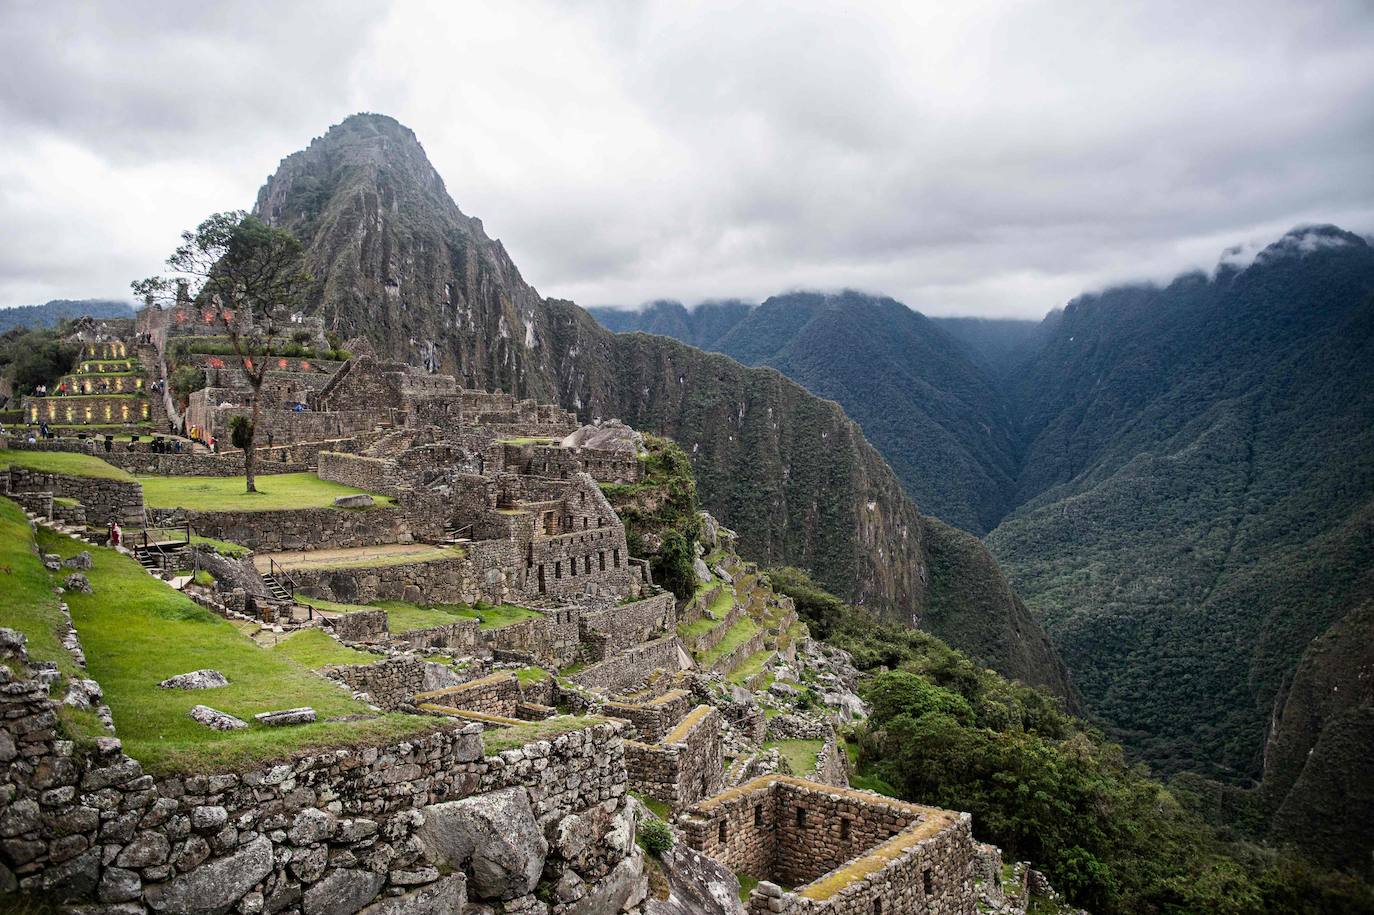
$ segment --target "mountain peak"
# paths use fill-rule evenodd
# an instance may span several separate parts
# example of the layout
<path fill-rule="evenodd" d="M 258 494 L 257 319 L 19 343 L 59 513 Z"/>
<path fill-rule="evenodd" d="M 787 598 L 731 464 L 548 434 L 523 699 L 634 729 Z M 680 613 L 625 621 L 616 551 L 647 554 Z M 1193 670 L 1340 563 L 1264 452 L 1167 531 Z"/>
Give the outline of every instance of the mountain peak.
<path fill-rule="evenodd" d="M 1302 258 L 1318 251 L 1340 248 L 1367 249 L 1371 246 L 1362 236 L 1328 223 L 1312 223 L 1295 226 L 1278 239 L 1264 247 L 1254 244 L 1232 246 L 1224 250 L 1218 262 L 1218 272 L 1225 270 L 1242 271 L 1254 264 L 1270 264 L 1285 259 Z"/>

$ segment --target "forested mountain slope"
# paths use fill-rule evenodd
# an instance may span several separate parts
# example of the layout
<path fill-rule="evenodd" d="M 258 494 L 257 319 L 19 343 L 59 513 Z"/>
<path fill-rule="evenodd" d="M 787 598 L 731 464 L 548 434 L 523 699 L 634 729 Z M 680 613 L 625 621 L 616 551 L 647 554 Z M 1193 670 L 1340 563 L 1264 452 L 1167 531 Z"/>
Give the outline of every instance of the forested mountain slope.
<path fill-rule="evenodd" d="M 57 326 L 60 321 L 85 316 L 100 318 L 131 318 L 134 314 L 134 307 L 128 301 L 97 299 L 71 300 L 56 299 L 43 304 L 0 308 L 0 334 L 17 327 L 37 328 Z"/>
<path fill-rule="evenodd" d="M 308 301 L 340 338 L 364 334 L 385 354 L 456 374 L 465 385 L 556 401 L 587 419 L 615 417 L 676 439 L 694 461 L 702 504 L 740 533 L 742 551 L 756 561 L 809 566 L 823 583 L 898 620 L 923 624 L 1007 674 L 1069 696 L 1070 689 L 1048 641 L 1011 591 L 980 543 L 970 537 L 936 554 L 930 547 L 935 523 L 921 516 L 883 459 L 837 404 L 814 396 L 773 370 L 749 367 L 658 336 L 612 334 L 573 303 L 544 299 L 522 279 L 503 247 L 457 207 L 411 131 L 384 115 L 354 115 L 285 160 L 259 193 L 254 213 L 299 235 L 306 248 L 308 269 L 317 279 Z M 931 585 L 946 575 L 938 563 L 952 560 L 992 577 L 955 593 Z"/>
<path fill-rule="evenodd" d="M 893 300 L 847 291 L 838 294 L 796 293 L 772 297 L 751 310 L 741 311 L 737 304 L 706 303 L 688 311 L 677 303 L 655 303 L 637 314 L 597 309 L 592 314 L 612 326 L 666 334 L 726 354 L 745 364 L 772 366 L 814 393 L 837 401 L 885 456 L 908 493 L 922 509 L 953 525 L 981 534 L 991 529 L 1011 506 L 1006 502 L 1015 487 L 1017 452 L 1010 409 L 995 380 L 970 347 L 942 330 L 935 322 Z"/>
<path fill-rule="evenodd" d="M 1361 237 L 1328 227 L 1298 230 L 1266 249 L 1248 269 L 1223 266 L 1214 277 L 1187 274 L 1165 287 L 1129 287 L 1072 302 L 1015 391 L 1029 435 L 1019 494 L 1028 501 L 987 540 L 1031 606 L 1041 614 L 1097 711 L 1158 766 L 1196 769 L 1239 781 L 1259 775 L 1265 726 L 1279 689 L 1307 643 L 1374 591 L 1374 546 L 1369 533 L 1374 490 L 1374 253 Z"/>

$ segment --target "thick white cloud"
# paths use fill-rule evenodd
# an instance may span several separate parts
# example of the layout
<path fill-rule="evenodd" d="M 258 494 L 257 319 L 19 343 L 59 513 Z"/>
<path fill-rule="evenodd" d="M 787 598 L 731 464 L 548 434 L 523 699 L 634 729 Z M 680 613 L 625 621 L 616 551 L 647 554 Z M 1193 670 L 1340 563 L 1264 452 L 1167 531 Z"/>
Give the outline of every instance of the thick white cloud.
<path fill-rule="evenodd" d="M 1365 2 L 1250 2 L 1164 3 L 405 3 L 89 4 L 9 2 L 0 17 L 0 304 L 123 293 L 129 280 L 155 270 L 179 231 L 212 210 L 247 206 L 276 161 L 355 109 L 388 112 L 415 129 L 459 204 L 502 238 L 526 276 L 544 292 L 590 304 L 633 305 L 650 298 L 762 297 L 792 288 L 853 286 L 892 295 L 925 312 L 1038 315 L 1084 289 L 1212 265 L 1225 246 L 1271 238 L 1297 222 L 1332 221 L 1361 232 L 1374 230 L 1374 15 Z"/>

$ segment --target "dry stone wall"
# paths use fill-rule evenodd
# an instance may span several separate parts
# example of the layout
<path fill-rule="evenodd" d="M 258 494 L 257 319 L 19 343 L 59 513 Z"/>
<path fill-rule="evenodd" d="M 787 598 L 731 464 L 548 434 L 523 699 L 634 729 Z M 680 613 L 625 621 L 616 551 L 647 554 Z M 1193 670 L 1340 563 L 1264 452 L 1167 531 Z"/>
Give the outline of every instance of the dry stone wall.
<path fill-rule="evenodd" d="M 656 635 L 671 630 L 674 626 L 674 597 L 669 591 L 631 603 L 583 613 L 581 619 L 581 639 L 594 647 L 592 654 L 600 660 L 649 641 Z"/>
<path fill-rule="evenodd" d="M 0 791 L 0 886 L 95 905 L 90 911 L 121 915 L 144 912 L 266 912 L 287 915 L 407 915 L 428 912 L 457 915 L 465 908 L 471 874 L 443 872 L 432 864 L 420 831 L 434 805 L 515 788 L 527 799 L 537 828 L 562 835 L 583 818 L 623 823 L 625 780 L 622 744 L 614 724 L 602 724 L 489 757 L 483 755 L 480 725 L 456 728 L 436 718 L 436 730 L 382 747 L 352 747 L 307 754 L 293 760 L 216 774 L 150 776 L 111 738 L 99 738 L 88 751 L 59 736 L 55 706 L 43 681 L 15 676 L 27 663 L 21 635 L 0 629 Z M 560 873 L 573 870 L 583 898 L 599 899 L 639 865 L 630 824 L 617 840 L 609 831 L 592 833 L 596 852 L 573 851 L 555 861 Z M 532 895 L 511 905 L 533 905 Z"/>
<path fill-rule="evenodd" d="M 657 744 L 625 740 L 625 763 L 631 788 L 679 809 L 711 795 L 720 789 L 723 778 L 722 748 L 719 715 L 711 706 L 699 706 Z"/>
<path fill-rule="evenodd" d="M 181 509 L 157 509 L 150 512 L 156 524 L 178 524 L 189 522 L 196 533 L 246 546 L 257 551 L 308 550 L 323 548 L 362 547 L 398 543 L 437 542 L 443 535 L 443 521 L 425 513 L 407 511 L 401 507 L 375 506 L 362 509 L 323 508 L 262 511 L 188 511 Z"/>
<path fill-rule="evenodd" d="M 938 915 L 973 915 L 975 904 L 972 875 L 974 853 L 970 816 L 891 800 L 869 792 L 828 786 L 788 776 L 763 776 L 692 807 L 678 820 L 690 846 L 736 871 L 744 871 L 764 881 L 749 898 L 749 913 L 801 912 L 852 915 L 931 913 Z M 778 883 L 796 888 L 784 892 Z"/>
<path fill-rule="evenodd" d="M 685 689 L 674 689 L 645 702 L 606 702 L 604 708 L 604 714 L 626 720 L 634 733 L 626 735 L 645 743 L 654 743 L 659 741 L 686 716 L 693 703 L 692 694 Z"/>
<path fill-rule="evenodd" d="M 573 681 L 583 687 L 602 690 L 614 694 L 623 692 L 629 687 L 643 682 L 653 671 L 661 669 L 674 673 L 682 669 L 682 661 L 686 657 L 676 636 L 670 635 L 635 647 L 586 668 L 572 677 Z"/>
<path fill-rule="evenodd" d="M 50 492 L 54 496 L 74 499 L 82 504 L 88 523 L 104 527 L 116 521 L 125 526 L 135 525 L 142 526 L 144 517 L 143 491 L 141 484 L 135 481 L 104 479 L 33 471 L 12 466 L 7 473 L 7 493 Z"/>
<path fill-rule="evenodd" d="M 418 706 L 432 705 L 509 718 L 516 718 L 523 698 L 519 682 L 511 673 L 497 673 L 479 679 L 438 690 L 416 694 L 413 699 Z"/>
<path fill-rule="evenodd" d="M 416 695 L 455 685 L 460 681 L 458 675 L 447 666 L 412 657 L 401 656 L 369 664 L 330 667 L 324 670 L 325 675 L 344 683 L 353 691 L 367 693 L 374 704 L 388 710 L 414 709 Z"/>
<path fill-rule="evenodd" d="M 290 572 L 299 590 L 310 595 L 348 603 L 371 603 L 379 599 L 397 599 L 417 603 L 475 603 L 481 599 L 497 605 L 517 596 L 508 582 L 507 571 L 515 565 L 514 544 L 493 542 L 464 545 L 462 555 L 451 559 L 436 559 L 423 562 L 357 567 L 295 569 Z"/>

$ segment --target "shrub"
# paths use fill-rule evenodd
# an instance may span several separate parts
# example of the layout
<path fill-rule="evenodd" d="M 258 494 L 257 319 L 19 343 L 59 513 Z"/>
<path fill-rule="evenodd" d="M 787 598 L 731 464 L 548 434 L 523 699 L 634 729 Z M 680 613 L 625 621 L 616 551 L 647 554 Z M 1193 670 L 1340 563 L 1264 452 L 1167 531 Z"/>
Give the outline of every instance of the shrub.
<path fill-rule="evenodd" d="M 247 449 L 252 432 L 252 424 L 247 417 L 239 415 L 231 418 L 230 425 L 231 434 L 230 439 L 234 447 L 241 449 Z"/>
<path fill-rule="evenodd" d="M 658 819 L 652 819 L 641 823 L 638 832 L 639 838 L 645 850 L 656 857 L 660 857 L 670 849 L 675 841 L 672 832 L 666 823 Z"/>

